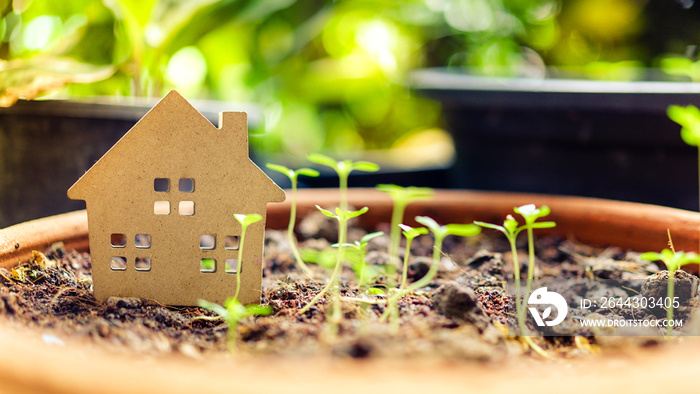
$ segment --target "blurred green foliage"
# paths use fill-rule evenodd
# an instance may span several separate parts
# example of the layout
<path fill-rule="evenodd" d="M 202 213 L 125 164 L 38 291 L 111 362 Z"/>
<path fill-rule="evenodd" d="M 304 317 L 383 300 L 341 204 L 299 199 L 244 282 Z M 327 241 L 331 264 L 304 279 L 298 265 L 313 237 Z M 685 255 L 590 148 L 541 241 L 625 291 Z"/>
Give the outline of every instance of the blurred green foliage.
<path fill-rule="evenodd" d="M 698 41 L 697 10 L 682 8 L 688 2 L 651 2 L 636 0 L 141 0 L 0 0 L 0 60 L 41 58 L 44 64 L 66 58 L 93 66 L 110 66 L 110 77 L 87 84 L 69 84 L 61 93 L 67 95 L 161 96 L 174 87 L 188 97 L 257 102 L 264 110 L 264 137 L 251 139 L 258 149 L 301 157 L 314 150 L 333 153 L 393 147 L 402 135 L 439 128 L 439 106 L 415 95 L 407 88 L 408 72 L 426 66 L 470 67 L 484 74 L 543 76 L 547 65 L 555 65 L 603 79 L 636 77 L 639 67 L 667 64 L 666 58 L 683 58 L 688 45 Z M 682 16 L 683 27 L 658 31 L 672 12 Z"/>

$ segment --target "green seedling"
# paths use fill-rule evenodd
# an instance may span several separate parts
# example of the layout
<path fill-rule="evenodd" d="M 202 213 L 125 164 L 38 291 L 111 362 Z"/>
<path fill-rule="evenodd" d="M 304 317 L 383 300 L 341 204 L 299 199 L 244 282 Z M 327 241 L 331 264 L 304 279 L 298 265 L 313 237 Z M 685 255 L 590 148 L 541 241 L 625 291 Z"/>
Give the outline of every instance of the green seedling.
<path fill-rule="evenodd" d="M 311 153 L 307 155 L 307 159 L 314 163 L 330 167 L 336 172 L 339 178 L 340 200 L 340 209 L 343 211 L 348 211 L 347 188 L 348 190 L 348 177 L 352 171 L 376 172 L 380 169 L 379 165 L 371 162 L 363 161 L 354 162 L 351 160 L 336 161 L 330 157 L 316 153 Z"/>
<path fill-rule="evenodd" d="M 653 261 L 662 261 L 665 265 L 668 271 L 667 297 L 669 305 L 666 309 L 667 314 L 666 318 L 668 323 L 667 330 L 667 336 L 671 336 L 673 331 L 673 326 L 669 323 L 672 321 L 674 312 L 674 305 L 673 305 L 675 289 L 675 272 L 682 266 L 688 264 L 696 264 L 700 263 L 700 256 L 693 252 L 675 251 L 671 249 L 663 249 L 661 253 L 649 252 L 641 254 L 640 258 L 644 260 Z"/>
<path fill-rule="evenodd" d="M 376 187 L 379 191 L 389 194 L 393 201 L 393 205 L 391 221 L 390 241 L 388 253 L 387 278 L 387 282 L 391 287 L 396 271 L 396 263 L 398 260 L 398 253 L 400 244 L 401 230 L 398 225 L 403 222 L 405 210 L 408 205 L 413 202 L 430 200 L 434 196 L 434 192 L 431 188 L 413 187 L 403 187 L 391 184 L 381 184 Z"/>
<path fill-rule="evenodd" d="M 346 244 L 346 246 L 352 248 L 358 252 L 356 254 L 348 256 L 348 259 L 351 263 L 351 267 L 355 273 L 358 279 L 358 288 L 361 290 L 365 290 L 366 285 L 376 277 L 376 272 L 367 265 L 366 258 L 366 248 L 371 240 L 380 236 L 384 235 L 384 232 L 381 231 L 375 232 L 364 235 L 359 241 L 356 241 L 352 244 Z M 336 248 L 339 244 L 332 245 Z"/>
<path fill-rule="evenodd" d="M 342 317 L 339 281 L 344 259 L 344 249 L 347 242 L 347 222 L 351 219 L 359 216 L 367 212 L 369 208 L 365 207 L 356 211 L 345 211 L 339 208 L 335 208 L 335 213 L 329 211 L 322 208 L 317 205 L 316 208 L 320 210 L 324 215 L 334 218 L 339 222 L 338 244 L 336 261 L 332 275 L 327 284 L 310 302 L 299 311 L 299 315 L 305 313 L 322 297 L 331 289 L 332 313 L 329 320 L 331 324 L 331 330 L 335 333 Z"/>
<path fill-rule="evenodd" d="M 552 228 L 556 226 L 556 223 L 552 221 L 546 222 L 540 222 L 536 223 L 536 220 L 549 215 L 551 211 L 548 206 L 542 206 L 538 208 L 533 204 L 529 204 L 514 208 L 514 212 L 520 214 L 525 220 L 524 228 L 526 229 L 528 241 L 528 273 L 526 287 L 526 291 L 523 303 L 526 303 L 530 295 L 532 287 L 532 283 L 534 278 L 535 260 L 535 250 L 533 229 L 537 229 Z M 523 310 L 526 308 L 523 305 Z"/>
<path fill-rule="evenodd" d="M 258 214 L 234 214 L 235 219 L 241 224 L 241 232 L 238 253 L 236 272 L 236 290 L 233 298 L 237 300 L 240 292 L 241 282 L 241 265 L 242 261 L 245 242 L 245 237 L 247 228 L 251 225 L 262 220 L 262 216 Z"/>
<path fill-rule="evenodd" d="M 319 176 L 319 171 L 309 168 L 301 168 L 296 170 L 292 170 L 284 166 L 276 164 L 269 163 L 265 165 L 270 169 L 281 173 L 287 176 L 290 180 L 292 193 L 291 194 L 291 199 L 290 218 L 287 230 L 287 237 L 294 256 L 297 263 L 306 276 L 310 278 L 313 277 L 313 274 L 304 261 L 299 251 L 296 238 L 294 231 L 296 222 L 297 206 L 296 196 L 297 194 L 298 176 L 302 175 L 311 177 L 315 177 Z"/>
<path fill-rule="evenodd" d="M 521 285 L 520 281 L 521 277 L 520 270 L 520 264 L 518 256 L 516 243 L 518 234 L 526 227 L 520 226 L 510 213 L 504 221 L 503 226 L 479 221 L 474 221 L 474 224 L 482 227 L 496 230 L 502 232 L 506 237 L 510 245 L 514 274 L 514 279 L 516 290 L 516 298 L 515 302 L 516 308 L 516 315 L 521 333 L 525 333 L 525 312 L 524 305 L 520 302 L 521 289 Z"/>
<path fill-rule="evenodd" d="M 482 227 L 496 230 L 502 232 L 506 237 L 510 245 L 514 272 L 514 278 L 516 289 L 516 312 L 521 333 L 525 336 L 525 317 L 526 305 L 531 289 L 532 281 L 534 278 L 534 238 L 533 229 L 551 228 L 556 226 L 556 222 L 536 222 L 537 219 L 546 216 L 550 213 L 550 209 L 546 206 L 537 209 L 534 204 L 529 204 L 520 207 L 514 208 L 515 212 L 520 214 L 525 218 L 526 224 L 519 227 L 519 223 L 514 219 L 512 215 L 507 215 L 502 226 L 484 222 L 474 221 L 475 224 Z M 523 230 L 527 230 L 528 236 L 528 253 L 529 257 L 526 293 L 521 303 L 520 297 L 521 295 L 521 287 L 520 282 L 521 276 L 516 244 L 517 237 Z"/>
<path fill-rule="evenodd" d="M 400 289 L 404 290 L 407 286 L 408 263 L 410 255 L 410 247 L 413 240 L 418 236 L 428 234 L 429 230 L 423 227 L 415 228 L 402 224 L 397 225 L 400 227 L 405 238 L 406 238 L 405 253 L 403 261 L 402 280 L 401 279 Z"/>
<path fill-rule="evenodd" d="M 686 144 L 697 147 L 698 149 L 698 175 L 700 179 L 700 109 L 693 105 L 684 106 L 672 105 L 667 108 L 667 114 L 670 119 L 682 126 L 681 131 L 681 137 Z"/>
<path fill-rule="evenodd" d="M 422 278 L 411 284 L 402 284 L 404 288 L 400 288 L 391 294 L 387 302 L 387 308 L 379 320 L 384 321 L 391 316 L 394 330 L 398 329 L 398 312 L 395 307 L 389 307 L 392 305 L 396 305 L 401 298 L 408 294 L 426 286 L 433 280 L 437 273 L 439 266 L 440 257 L 442 253 L 442 245 L 445 238 L 449 235 L 464 236 L 464 237 L 477 235 L 482 230 L 477 226 L 473 224 L 449 224 L 441 226 L 432 218 L 425 216 L 416 216 L 415 221 L 427 227 L 434 234 L 434 241 L 432 262 L 428 273 Z M 420 234 L 421 230 L 415 229 L 418 234 L 409 230 L 414 230 L 407 226 L 408 230 L 407 233 L 414 238 Z M 409 254 L 410 241 L 407 244 L 406 256 Z"/>
<path fill-rule="evenodd" d="M 270 315 L 273 311 L 271 307 L 267 305 L 253 305 L 243 306 L 236 298 L 232 297 L 226 300 L 223 306 L 203 300 L 198 301 L 199 306 L 217 313 L 228 325 L 227 342 L 228 351 L 232 352 L 236 350 L 237 336 L 237 327 L 242 320 L 250 316 L 263 316 Z"/>
<path fill-rule="evenodd" d="M 474 223 L 479 226 L 496 230 L 502 232 L 506 237 L 510 244 L 514 273 L 514 280 L 516 288 L 516 298 L 515 302 L 518 325 L 523 339 L 534 351 L 545 358 L 549 358 L 545 351 L 531 340 L 527 334 L 525 321 L 526 317 L 525 313 L 534 275 L 534 241 L 533 230 L 539 228 L 551 228 L 556 226 L 556 222 L 536 222 L 537 219 L 546 216 L 550 213 L 550 209 L 546 206 L 537 209 L 534 204 L 528 204 L 520 207 L 514 208 L 515 212 L 520 214 L 525 218 L 526 224 L 519 227 L 519 223 L 514 219 L 512 215 L 507 215 L 502 226 L 483 222 L 475 221 Z M 521 283 L 520 264 L 518 256 L 516 243 L 517 237 L 523 230 L 527 230 L 528 236 L 528 253 L 529 257 L 527 286 L 526 293 L 521 302 L 520 298 L 521 294 Z"/>
<path fill-rule="evenodd" d="M 391 324 L 394 331 L 398 330 L 399 315 L 398 306 L 398 301 L 404 295 L 400 294 L 408 287 L 407 273 L 408 275 L 408 263 L 410 255 L 410 249 L 412 241 L 418 236 L 428 233 L 428 229 L 423 227 L 417 228 L 413 228 L 403 224 L 398 224 L 399 228 L 403 230 L 402 233 L 406 239 L 405 252 L 403 263 L 402 279 L 399 288 L 395 289 L 388 301 L 386 309 L 382 317 L 387 316 Z"/>

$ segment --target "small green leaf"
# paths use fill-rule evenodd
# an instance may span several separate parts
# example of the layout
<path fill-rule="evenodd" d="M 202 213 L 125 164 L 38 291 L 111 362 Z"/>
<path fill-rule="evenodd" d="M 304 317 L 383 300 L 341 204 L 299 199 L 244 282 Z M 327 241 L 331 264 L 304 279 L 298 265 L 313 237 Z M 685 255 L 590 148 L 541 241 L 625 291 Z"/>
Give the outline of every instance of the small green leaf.
<path fill-rule="evenodd" d="M 381 168 L 378 164 L 370 162 L 364 161 L 358 161 L 351 165 L 352 169 L 360 171 L 369 172 L 375 172 L 377 171 Z"/>
<path fill-rule="evenodd" d="M 348 220 L 359 216 L 367 212 L 370 209 L 367 207 L 363 207 L 362 209 L 355 211 L 349 211 L 345 212 L 346 221 L 347 220 Z"/>
<path fill-rule="evenodd" d="M 367 291 L 372 295 L 385 295 L 385 293 L 382 289 L 378 288 L 371 288 Z"/>
<path fill-rule="evenodd" d="M 641 260 L 655 261 L 659 261 L 663 259 L 659 253 L 651 252 L 645 252 L 647 253 L 643 253 L 639 256 Z"/>
<path fill-rule="evenodd" d="M 548 221 L 550 222 L 538 222 L 532 223 L 531 227 L 535 229 L 553 228 L 556 227 L 556 222 Z"/>
<path fill-rule="evenodd" d="M 262 220 L 262 216 L 258 214 L 234 214 L 235 219 L 243 226 L 246 227 L 254 223 L 258 222 Z"/>
<path fill-rule="evenodd" d="M 307 159 L 312 162 L 330 167 L 336 170 L 338 169 L 338 162 L 328 156 L 322 154 L 316 153 L 310 153 L 307 155 Z"/>
<path fill-rule="evenodd" d="M 316 205 L 316 208 L 321 211 L 324 215 L 329 217 L 336 218 L 337 220 L 337 216 L 331 212 L 320 207 L 321 206 Z"/>
<path fill-rule="evenodd" d="M 481 232 L 481 228 L 476 225 L 472 224 L 456 224 L 452 223 L 454 224 L 449 224 L 445 225 L 446 231 L 447 229 L 447 234 L 467 237 L 468 236 L 473 236 L 478 234 Z"/>
<path fill-rule="evenodd" d="M 412 239 L 420 235 L 428 234 L 428 229 L 423 227 L 413 228 L 409 226 L 403 224 L 399 224 L 399 227 L 403 230 L 402 232 L 404 236 L 408 239 Z"/>
<path fill-rule="evenodd" d="M 681 137 L 684 142 L 688 145 L 693 146 L 698 146 L 700 143 L 700 138 L 694 134 L 692 130 L 688 128 L 684 127 L 681 130 Z"/>
<path fill-rule="evenodd" d="M 384 235 L 384 232 L 382 231 L 377 231 L 379 232 L 375 232 L 367 234 L 362 237 L 360 241 L 361 244 L 366 244 L 373 239 L 378 237 Z"/>
<path fill-rule="evenodd" d="M 291 180 L 295 179 L 294 178 L 294 171 L 284 166 L 272 163 L 266 163 L 266 167 L 272 170 L 276 171 L 285 175 Z"/>
<path fill-rule="evenodd" d="M 504 227 L 494 224 L 483 222 L 477 221 L 472 222 L 476 225 L 486 228 L 493 229 L 502 232 L 506 233 L 506 229 Z"/>
<path fill-rule="evenodd" d="M 271 306 L 267 305 L 249 305 L 245 307 L 247 314 L 251 316 L 265 316 L 269 315 L 273 313 L 273 309 Z"/>
<path fill-rule="evenodd" d="M 198 301 L 198 305 L 203 308 L 213 311 L 226 320 L 227 319 L 229 314 L 227 309 L 224 307 L 218 304 L 209 302 L 205 300 L 199 299 Z"/>
<path fill-rule="evenodd" d="M 301 168 L 295 171 L 298 175 L 302 175 L 310 177 L 317 177 L 321 174 L 317 170 L 309 168 Z"/>
<path fill-rule="evenodd" d="M 433 219 L 429 217 L 425 216 L 416 216 L 415 218 L 416 222 L 417 222 L 425 226 L 434 232 L 439 232 L 440 230 L 440 225 Z"/>

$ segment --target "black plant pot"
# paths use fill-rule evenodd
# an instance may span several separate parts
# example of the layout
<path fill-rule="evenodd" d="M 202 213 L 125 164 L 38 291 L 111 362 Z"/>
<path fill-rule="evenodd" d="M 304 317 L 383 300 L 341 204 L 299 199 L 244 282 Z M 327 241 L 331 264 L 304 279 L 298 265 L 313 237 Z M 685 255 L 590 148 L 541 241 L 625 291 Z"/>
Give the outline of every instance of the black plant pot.
<path fill-rule="evenodd" d="M 66 195 L 67 189 L 86 171 L 144 115 L 155 104 L 155 100 L 128 100 L 129 104 L 116 103 L 112 99 L 90 102 L 62 101 L 56 100 L 19 102 L 13 107 L 0 109 L 0 227 L 42 217 L 84 208 L 84 202 L 69 200 Z M 260 113 L 256 108 L 246 105 L 200 101 L 192 101 L 193 105 L 214 124 L 218 126 L 218 113 L 225 110 L 246 110 L 249 115 L 249 124 L 251 128 L 260 122 Z"/>
<path fill-rule="evenodd" d="M 666 108 L 672 104 L 700 104 L 700 84 L 677 82 L 608 82 L 562 79 L 493 78 L 476 76 L 439 69 L 427 69 L 414 73 L 412 84 L 417 91 L 442 103 L 444 117 L 456 143 L 457 159 L 452 171 L 453 186 L 461 188 L 576 195 L 642 202 L 698 210 L 697 150 L 684 144 L 680 137 L 680 127 L 666 117 Z"/>

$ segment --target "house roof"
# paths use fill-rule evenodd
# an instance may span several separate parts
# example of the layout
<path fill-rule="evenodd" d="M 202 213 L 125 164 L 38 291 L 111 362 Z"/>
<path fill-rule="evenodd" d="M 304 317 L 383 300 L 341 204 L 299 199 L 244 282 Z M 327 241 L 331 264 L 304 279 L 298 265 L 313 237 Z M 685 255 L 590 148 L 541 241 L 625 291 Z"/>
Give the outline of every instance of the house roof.
<path fill-rule="evenodd" d="M 261 170 L 248 157 L 247 119 L 245 112 L 224 112 L 220 114 L 219 128 L 214 126 L 174 89 L 160 101 L 68 190 L 68 198 L 87 200 L 105 198 L 106 195 L 114 195 L 114 189 L 130 189 L 136 179 L 148 179 L 153 183 L 153 177 L 167 176 L 196 177 L 214 172 L 221 175 L 219 179 L 223 183 L 231 183 L 232 178 L 238 181 L 237 190 L 251 198 L 267 202 L 277 202 L 285 200 L 284 192 Z M 231 192 L 230 186 L 223 185 L 221 190 Z"/>

